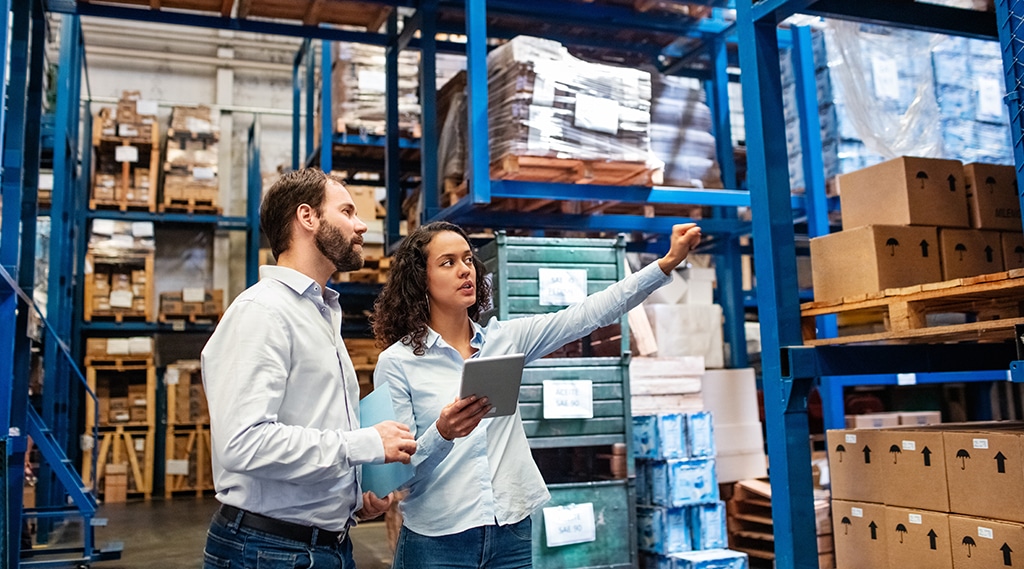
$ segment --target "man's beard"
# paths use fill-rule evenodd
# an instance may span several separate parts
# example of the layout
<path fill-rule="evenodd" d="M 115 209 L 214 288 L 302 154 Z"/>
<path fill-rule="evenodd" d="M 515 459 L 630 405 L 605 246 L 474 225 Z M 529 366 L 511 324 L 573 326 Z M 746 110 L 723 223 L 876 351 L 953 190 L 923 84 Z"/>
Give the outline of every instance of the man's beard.
<path fill-rule="evenodd" d="M 364 261 L 362 254 L 354 249 L 354 243 L 361 243 L 361 238 L 355 239 L 346 239 L 340 230 L 335 226 L 324 220 L 315 235 L 315 243 L 319 251 L 334 264 L 337 271 L 344 272 L 357 270 L 363 267 Z"/>

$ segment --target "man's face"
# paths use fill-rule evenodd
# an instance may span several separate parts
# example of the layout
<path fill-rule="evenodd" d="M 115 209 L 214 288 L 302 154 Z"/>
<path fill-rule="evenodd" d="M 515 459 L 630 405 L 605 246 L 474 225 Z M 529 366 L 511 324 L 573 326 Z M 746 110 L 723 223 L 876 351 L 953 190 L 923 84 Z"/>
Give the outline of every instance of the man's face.
<path fill-rule="evenodd" d="M 363 265 L 362 249 L 363 235 L 368 228 L 357 216 L 352 198 L 346 189 L 338 183 L 329 180 L 326 185 L 323 212 L 315 237 L 315 243 L 319 251 L 334 264 L 337 271 L 351 271 L 360 269 Z"/>

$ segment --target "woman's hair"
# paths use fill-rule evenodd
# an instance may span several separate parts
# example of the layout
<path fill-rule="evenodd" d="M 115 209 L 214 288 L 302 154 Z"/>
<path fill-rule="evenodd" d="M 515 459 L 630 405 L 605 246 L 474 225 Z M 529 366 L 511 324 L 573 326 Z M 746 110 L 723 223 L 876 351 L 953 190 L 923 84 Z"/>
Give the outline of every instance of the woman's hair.
<path fill-rule="evenodd" d="M 370 318 L 377 345 L 383 349 L 399 341 L 412 346 L 415 355 L 425 354 L 425 342 L 430 314 L 427 284 L 427 246 L 438 232 L 450 231 L 459 234 L 473 248 L 463 228 L 449 222 L 439 221 L 419 227 L 404 239 L 393 256 L 387 281 L 374 304 L 374 310 Z M 476 273 L 476 301 L 468 310 L 468 316 L 475 321 L 490 299 L 490 287 L 486 279 L 486 267 L 473 251 L 473 261 Z"/>

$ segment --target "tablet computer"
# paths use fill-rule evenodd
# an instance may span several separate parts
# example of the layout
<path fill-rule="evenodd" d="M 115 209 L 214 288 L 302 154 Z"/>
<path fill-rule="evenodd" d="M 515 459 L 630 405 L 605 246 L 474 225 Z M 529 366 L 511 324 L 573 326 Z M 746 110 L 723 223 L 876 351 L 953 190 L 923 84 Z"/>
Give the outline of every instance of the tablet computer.
<path fill-rule="evenodd" d="M 494 417 L 511 415 L 516 412 L 522 375 L 526 356 L 521 353 L 465 359 L 460 389 L 460 399 L 473 395 L 488 398 L 492 409 L 485 417 Z"/>

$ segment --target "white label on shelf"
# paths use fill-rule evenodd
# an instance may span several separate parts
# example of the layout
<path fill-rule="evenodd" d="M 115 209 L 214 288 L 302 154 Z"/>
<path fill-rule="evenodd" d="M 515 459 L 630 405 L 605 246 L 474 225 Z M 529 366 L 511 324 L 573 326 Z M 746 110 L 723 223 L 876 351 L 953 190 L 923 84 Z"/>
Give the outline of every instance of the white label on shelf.
<path fill-rule="evenodd" d="M 596 541 L 596 529 L 593 506 L 592 502 L 555 507 L 544 508 L 543 513 L 547 547 L 553 547 Z"/>
<path fill-rule="evenodd" d="M 112 291 L 110 294 L 110 301 L 109 303 L 112 308 L 132 308 L 132 304 L 134 296 L 131 291 L 118 290 L 120 291 Z M 127 351 L 127 340 L 125 344 Z M 109 352 L 109 341 L 108 343 L 108 354 Z"/>
<path fill-rule="evenodd" d="M 916 373 L 901 373 L 897 375 L 897 385 L 916 385 Z"/>
<path fill-rule="evenodd" d="M 192 167 L 192 176 L 197 180 L 211 180 L 215 178 L 216 174 L 213 167 Z"/>
<path fill-rule="evenodd" d="M 992 77 L 976 77 L 977 95 L 977 120 L 993 120 L 998 121 L 1002 119 L 1003 113 L 1003 90 L 1001 86 L 1001 82 L 997 79 Z"/>
<path fill-rule="evenodd" d="M 189 460 L 182 460 L 170 459 L 166 461 L 166 475 L 178 475 L 187 476 L 189 473 Z"/>
<path fill-rule="evenodd" d="M 156 100 L 151 100 L 141 99 L 136 101 L 136 114 L 141 115 L 156 115 L 158 112 L 158 104 Z"/>
<path fill-rule="evenodd" d="M 95 439 L 90 435 L 84 434 L 80 436 L 79 444 L 80 442 L 80 449 L 83 451 L 90 451 L 94 448 L 95 444 Z"/>
<path fill-rule="evenodd" d="M 539 301 L 541 306 L 566 306 L 582 301 L 586 298 L 588 289 L 588 278 L 586 269 L 552 269 L 542 268 L 538 270 L 539 288 Z"/>
<path fill-rule="evenodd" d="M 917 525 L 921 525 L 923 522 L 921 514 L 909 514 L 908 519 L 909 523 Z"/>
<path fill-rule="evenodd" d="M 993 529 L 980 526 L 978 526 L 978 536 L 982 538 L 990 539 L 994 539 L 994 533 Z"/>
<path fill-rule="evenodd" d="M 857 442 L 857 435 L 852 433 L 849 433 L 845 435 L 844 439 L 845 443 L 850 444 L 856 444 Z"/>
<path fill-rule="evenodd" d="M 367 69 L 360 69 L 357 77 L 358 85 L 358 89 L 364 93 L 386 93 L 386 73 L 382 71 L 378 71 Z"/>
<path fill-rule="evenodd" d="M 40 172 L 38 182 L 38 189 L 43 190 L 52 190 L 54 183 L 54 178 L 52 173 L 44 173 Z"/>
<path fill-rule="evenodd" d="M 102 235 L 106 236 L 113 235 L 116 230 L 116 225 L 114 220 L 106 219 L 94 219 L 92 223 L 92 233 L 95 235 Z"/>
<path fill-rule="evenodd" d="M 126 355 L 130 354 L 130 344 L 128 338 L 108 338 L 107 341 L 106 353 L 109 355 Z M 125 292 L 123 291 L 114 291 L 117 292 Z M 114 292 L 110 294 L 113 296 Z"/>
<path fill-rule="evenodd" d="M 574 119 L 574 127 L 583 128 L 614 135 L 618 133 L 619 121 L 619 103 L 613 100 L 582 94 L 577 94 L 575 102 Z"/>
<path fill-rule="evenodd" d="M 154 237 L 154 224 L 150 221 L 145 221 L 143 222 L 132 222 L 131 229 L 132 236 L 140 238 L 150 237 Z"/>
<path fill-rule="evenodd" d="M 166 369 L 164 376 L 164 381 L 166 385 L 176 385 L 179 383 L 180 375 L 179 369 L 177 367 L 169 366 Z"/>
<path fill-rule="evenodd" d="M 863 518 L 864 514 L 863 509 L 859 507 L 851 507 L 851 516 L 859 518 Z"/>
<path fill-rule="evenodd" d="M 138 148 L 134 146 L 118 146 L 115 150 L 115 160 L 118 162 L 129 162 L 133 163 L 138 161 L 139 153 Z"/>
<path fill-rule="evenodd" d="M 916 442 L 912 440 L 902 440 L 902 449 L 908 451 L 916 451 Z"/>
<path fill-rule="evenodd" d="M 988 439 L 973 439 L 973 448 L 978 449 L 989 449 Z"/>
<path fill-rule="evenodd" d="M 205 302 L 205 289 L 201 287 L 186 287 L 182 289 L 182 302 Z"/>
<path fill-rule="evenodd" d="M 182 319 L 173 319 L 172 322 L 172 331 L 184 331 L 186 328 L 186 320 Z"/>
<path fill-rule="evenodd" d="M 593 418 L 593 382 L 589 380 L 543 380 L 543 415 L 544 419 Z"/>
<path fill-rule="evenodd" d="M 894 100 L 899 100 L 899 80 L 898 67 L 894 58 L 882 56 L 877 56 L 872 59 L 871 66 L 872 64 L 873 87 L 876 95 L 880 98 Z"/>

